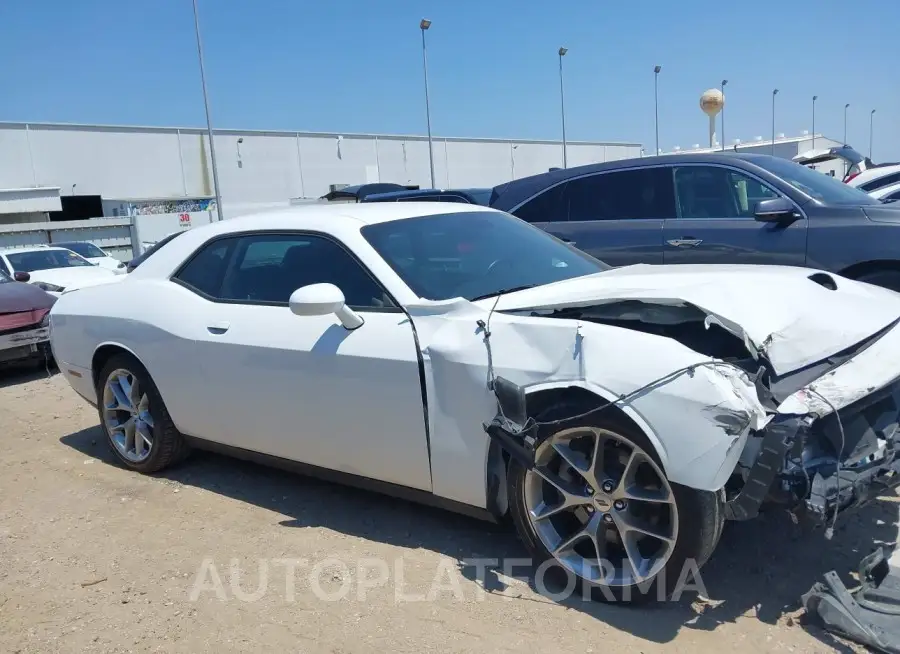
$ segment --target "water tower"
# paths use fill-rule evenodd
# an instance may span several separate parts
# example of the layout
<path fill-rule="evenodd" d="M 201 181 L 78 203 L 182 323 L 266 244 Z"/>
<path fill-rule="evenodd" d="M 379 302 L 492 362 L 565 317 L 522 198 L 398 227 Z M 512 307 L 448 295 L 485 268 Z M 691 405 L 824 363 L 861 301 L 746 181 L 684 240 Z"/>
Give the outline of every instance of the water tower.
<path fill-rule="evenodd" d="M 709 147 L 713 149 L 715 142 L 715 134 L 716 118 L 723 108 L 725 101 L 724 94 L 718 89 L 713 88 L 706 91 L 701 95 L 700 102 L 700 106 L 702 110 L 709 118 Z"/>

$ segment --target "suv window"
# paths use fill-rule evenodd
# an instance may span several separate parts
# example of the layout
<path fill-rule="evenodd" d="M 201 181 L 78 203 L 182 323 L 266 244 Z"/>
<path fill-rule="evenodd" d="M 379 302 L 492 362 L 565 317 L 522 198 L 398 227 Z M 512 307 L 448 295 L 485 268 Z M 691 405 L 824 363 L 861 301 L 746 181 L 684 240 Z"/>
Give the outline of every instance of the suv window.
<path fill-rule="evenodd" d="M 671 168 L 656 167 L 604 173 L 572 180 L 567 185 L 568 207 L 568 220 L 573 221 L 647 219 L 675 218 L 674 197 Z"/>
<path fill-rule="evenodd" d="M 753 217 L 756 205 L 759 201 L 780 197 L 777 193 L 769 187 L 755 179 L 735 170 L 713 166 L 687 166 L 675 168 L 675 185 L 680 218 L 711 218 L 715 219 L 730 218 Z"/>
<path fill-rule="evenodd" d="M 530 199 L 511 213 L 517 217 L 530 223 L 553 222 L 566 221 L 568 212 L 565 202 L 565 188 L 568 182 L 563 182 Z"/>
<path fill-rule="evenodd" d="M 211 244 L 199 253 L 178 276 L 181 282 L 187 284 L 216 299 L 234 302 L 287 304 L 291 294 L 300 287 L 318 283 L 332 283 L 343 291 L 348 307 L 364 309 L 394 307 L 393 303 L 382 288 L 346 250 L 331 240 L 321 236 L 294 234 L 259 234 L 220 240 Z M 212 292 L 192 282 L 190 276 L 195 265 L 208 251 L 211 255 L 199 264 L 205 275 L 201 285 L 213 280 Z M 225 265 L 220 268 L 217 263 L 220 254 L 225 254 Z"/>

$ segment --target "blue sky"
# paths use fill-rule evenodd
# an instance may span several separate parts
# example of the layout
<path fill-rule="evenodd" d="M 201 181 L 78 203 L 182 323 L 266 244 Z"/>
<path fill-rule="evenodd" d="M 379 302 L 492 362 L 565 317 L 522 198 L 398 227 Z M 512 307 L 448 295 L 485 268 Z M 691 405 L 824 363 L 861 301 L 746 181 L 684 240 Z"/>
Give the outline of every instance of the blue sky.
<path fill-rule="evenodd" d="M 900 158 L 900 86 L 897 68 L 900 3 L 895 0 L 630 0 L 571 0 L 552 2 L 533 0 L 199 0 L 213 122 L 216 127 L 350 132 L 425 133 L 419 18 L 429 17 L 434 23 L 427 35 L 433 132 L 438 135 L 526 138 L 560 138 L 557 47 L 564 44 L 568 139 L 641 142 L 653 148 L 653 66 L 660 63 L 660 145 L 689 147 L 706 139 L 706 121 L 698 106 L 699 93 L 726 78 L 726 140 L 771 136 L 771 90 L 777 87 L 777 130 L 793 136 L 811 127 L 811 97 L 817 93 L 816 130 L 839 139 L 843 133 L 843 105 L 850 101 L 848 141 L 863 152 L 868 151 L 870 110 L 876 107 L 874 159 Z M 2 0 L 0 12 L 0 120 L 194 126 L 204 124 L 190 0 Z"/>

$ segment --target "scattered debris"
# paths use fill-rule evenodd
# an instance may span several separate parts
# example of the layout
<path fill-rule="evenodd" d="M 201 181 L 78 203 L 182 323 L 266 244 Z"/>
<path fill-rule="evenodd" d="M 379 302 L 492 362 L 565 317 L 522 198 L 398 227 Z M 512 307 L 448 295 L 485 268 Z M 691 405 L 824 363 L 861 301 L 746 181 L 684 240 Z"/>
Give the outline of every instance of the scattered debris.
<path fill-rule="evenodd" d="M 900 654 L 900 571 L 890 569 L 884 550 L 878 549 L 860 562 L 859 571 L 860 587 L 850 592 L 834 571 L 826 572 L 823 582 L 818 582 L 801 598 L 810 620 L 832 633 L 852 640 L 886 654 Z"/>
<path fill-rule="evenodd" d="M 103 582 L 107 580 L 107 577 L 103 577 L 98 579 L 86 582 L 82 582 L 80 585 L 83 587 L 88 587 L 96 585 Z"/>

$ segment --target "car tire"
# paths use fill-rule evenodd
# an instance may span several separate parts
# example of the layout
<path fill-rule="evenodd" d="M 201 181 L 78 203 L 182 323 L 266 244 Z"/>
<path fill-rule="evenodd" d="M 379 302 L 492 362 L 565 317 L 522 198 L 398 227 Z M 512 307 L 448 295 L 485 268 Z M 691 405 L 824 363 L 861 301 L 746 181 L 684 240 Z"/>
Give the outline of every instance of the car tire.
<path fill-rule="evenodd" d="M 173 465 L 187 456 L 189 449 L 182 434 L 176 429 L 160 394 L 149 373 L 135 357 L 123 353 L 112 356 L 106 363 L 98 376 L 97 389 L 97 403 L 101 426 L 110 447 L 118 460 L 130 469 L 144 473 L 154 473 Z M 134 430 L 127 426 L 128 421 L 134 421 Z M 118 395 L 112 385 L 117 385 L 122 394 Z M 125 397 L 130 405 L 120 401 Z"/>
<path fill-rule="evenodd" d="M 896 270 L 879 270 L 861 275 L 857 277 L 857 281 L 865 282 L 892 290 L 896 292 L 900 292 L 900 271 Z"/>
<path fill-rule="evenodd" d="M 551 525 L 552 533 L 534 516 L 542 509 L 549 512 L 556 508 L 536 503 L 533 490 L 538 485 L 548 488 L 552 485 L 535 472 L 528 470 L 512 458 L 507 476 L 510 514 L 518 534 L 534 560 L 537 587 L 551 578 L 556 586 L 597 601 L 637 604 L 668 599 L 682 586 L 696 583 L 695 574 L 711 556 L 720 538 L 724 522 L 724 493 L 694 490 L 665 480 L 660 460 L 649 439 L 629 422 L 608 412 L 599 412 L 551 425 L 539 425 L 535 449 L 537 462 L 541 461 L 548 446 L 555 456 L 555 440 L 562 434 L 603 433 L 605 442 L 618 441 L 621 445 L 632 444 L 654 463 L 640 463 L 642 476 L 651 471 L 660 473 L 671 491 L 669 509 L 676 517 L 657 522 L 670 528 L 675 525 L 671 543 L 667 544 L 667 558 L 656 563 L 659 570 L 629 584 L 624 555 L 618 564 L 611 554 L 608 560 L 616 570 L 609 576 L 588 578 L 583 573 L 588 557 L 582 558 L 581 566 L 568 555 L 562 558 L 551 551 L 551 540 L 557 536 L 556 526 Z M 584 518 L 589 526 L 601 511 L 599 507 L 578 507 L 570 516 L 562 509 L 543 520 L 575 524 L 576 533 Z M 585 408 L 578 403 L 555 406 L 535 417 L 538 422 L 557 420 L 584 412 Z M 627 506 L 621 514 L 612 506 L 604 505 L 601 521 L 607 520 L 606 513 L 616 522 L 605 524 L 605 531 L 614 528 L 613 540 L 618 536 L 620 544 L 619 525 L 625 511 L 641 512 L 646 502 L 631 502 L 634 508 Z M 592 546 L 601 539 L 581 538 L 574 546 L 580 548 Z M 560 467 L 555 472 L 561 476 L 567 460 L 559 455 Z M 580 480 L 573 467 L 569 466 L 569 479 Z M 573 450 L 580 444 L 577 438 L 571 442 Z M 559 544 L 566 540 L 566 535 L 560 532 Z M 607 454 L 620 451 L 606 446 Z M 592 513 L 586 519 L 583 512 L 589 509 Z M 550 474 L 552 462 L 544 472 Z M 607 503 L 610 496 L 600 500 Z"/>

